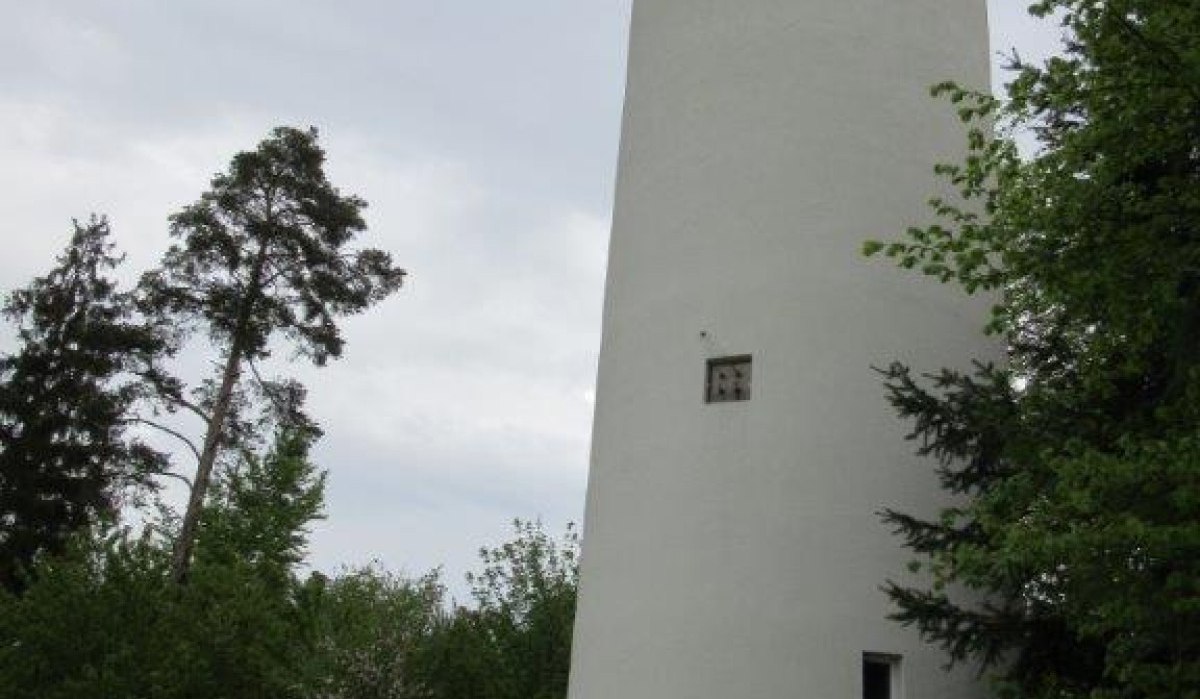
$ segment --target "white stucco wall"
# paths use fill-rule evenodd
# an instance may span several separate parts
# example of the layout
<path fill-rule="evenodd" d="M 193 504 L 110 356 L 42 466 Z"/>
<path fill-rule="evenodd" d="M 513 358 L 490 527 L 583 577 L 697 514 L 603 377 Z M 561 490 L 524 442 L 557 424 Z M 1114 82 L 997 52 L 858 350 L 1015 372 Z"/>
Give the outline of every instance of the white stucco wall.
<path fill-rule="evenodd" d="M 571 686 L 571 699 L 855 699 L 860 696 L 860 664 L 863 651 L 903 654 L 906 699 L 968 699 L 980 695 L 971 672 L 943 673 L 943 656 L 886 618 L 890 606 L 879 588 L 886 578 L 904 579 L 910 557 L 874 514 L 885 506 L 930 513 L 942 501 L 929 464 L 916 460 L 871 368 L 899 359 L 926 371 L 997 353 L 980 336 L 988 303 L 860 256 L 863 239 L 897 237 L 906 226 L 929 220 L 924 202 L 939 189 L 931 165 L 962 152 L 963 130 L 944 103 L 929 99 L 927 87 L 948 77 L 985 87 L 989 70 L 984 0 L 636 0 L 611 250 Z M 703 403 L 706 358 L 753 354 L 755 395 L 748 403 Z"/>

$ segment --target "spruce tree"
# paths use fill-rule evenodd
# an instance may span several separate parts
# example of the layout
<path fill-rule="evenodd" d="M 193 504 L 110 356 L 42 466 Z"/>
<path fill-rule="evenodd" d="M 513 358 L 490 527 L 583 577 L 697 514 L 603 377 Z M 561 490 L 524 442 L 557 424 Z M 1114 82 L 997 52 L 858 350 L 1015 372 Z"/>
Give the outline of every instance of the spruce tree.
<path fill-rule="evenodd" d="M 922 452 L 938 458 L 943 487 L 961 499 L 932 522 L 894 511 L 884 515 L 935 576 L 930 588 L 887 587 L 902 622 L 914 625 L 959 661 L 978 660 L 1000 677 L 1002 695 L 1030 698 L 1200 697 L 1200 504 L 1200 155 L 1200 6 L 1190 0 L 1043 0 L 1030 9 L 1061 23 L 1066 39 L 1062 54 L 1039 66 L 1014 60 L 1015 77 L 1003 102 L 953 85 L 939 86 L 972 125 L 970 158 L 938 169 L 957 187 L 962 199 L 933 201 L 939 220 L 892 243 L 868 243 L 867 252 L 884 252 L 902 265 L 998 299 L 988 328 L 1009 343 L 1009 365 L 919 378 L 898 364 L 886 371 L 891 402 L 912 424 Z M 1021 155 L 1015 139 L 1025 133 L 1037 140 L 1033 155 Z M 976 604 L 950 592 L 956 585 L 977 591 Z"/>
<path fill-rule="evenodd" d="M 0 359 L 0 585 L 17 592 L 25 586 L 24 571 L 41 555 L 61 552 L 70 534 L 114 513 L 127 486 L 147 485 L 149 476 L 165 467 L 165 457 L 129 435 L 126 429 L 142 390 L 129 371 L 150 364 L 167 346 L 155 328 L 133 320 L 131 299 L 110 276 L 120 262 L 109 240 L 108 222 L 94 217 L 85 225 L 76 224 L 74 234 L 54 269 L 9 297 L 3 312 L 18 325 L 16 352 Z"/>

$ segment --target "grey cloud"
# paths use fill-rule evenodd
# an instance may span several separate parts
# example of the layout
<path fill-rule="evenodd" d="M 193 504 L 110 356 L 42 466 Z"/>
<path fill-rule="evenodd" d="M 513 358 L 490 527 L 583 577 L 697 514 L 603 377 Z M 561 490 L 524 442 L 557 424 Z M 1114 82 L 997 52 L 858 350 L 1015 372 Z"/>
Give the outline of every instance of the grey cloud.
<path fill-rule="evenodd" d="M 273 369 L 302 377 L 311 387 L 313 411 L 329 431 L 317 456 L 330 471 L 329 520 L 316 528 L 315 561 L 323 568 L 382 556 L 388 565 L 416 572 L 444 562 L 453 581 L 474 561 L 476 547 L 503 538 L 509 518 L 543 516 L 556 527 L 582 513 L 604 256 L 623 82 L 624 28 L 631 0 L 362 0 L 208 0 L 204 2 L 59 0 L 10 4 L 0 30 L 0 209 L 6 255 L 0 259 L 0 288 L 11 289 L 45 267 L 69 233 L 69 217 L 107 211 L 135 269 L 151 264 L 165 245 L 166 216 L 202 193 L 210 175 L 280 122 L 322 127 L 332 180 L 369 200 L 367 244 L 387 248 L 412 272 L 411 285 L 396 298 L 347 323 L 347 358 L 320 372 L 277 357 Z M 1054 31 L 1033 32 L 1021 17 L 1023 2 L 992 2 L 997 49 L 1016 44 L 1035 55 L 1051 45 Z"/>

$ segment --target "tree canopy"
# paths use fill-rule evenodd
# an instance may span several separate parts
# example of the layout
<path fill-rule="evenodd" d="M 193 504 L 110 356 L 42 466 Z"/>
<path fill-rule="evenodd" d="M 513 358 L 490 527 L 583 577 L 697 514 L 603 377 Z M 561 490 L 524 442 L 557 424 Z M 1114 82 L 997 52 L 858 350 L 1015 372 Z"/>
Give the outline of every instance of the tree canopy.
<path fill-rule="evenodd" d="M 515 537 L 500 546 L 479 551 L 484 570 L 468 575 L 474 606 L 459 608 L 435 628 L 422 658 L 427 685 L 435 697 L 474 697 L 480 699 L 561 699 L 566 697 L 578 583 L 578 535 L 570 526 L 560 542 L 548 536 L 538 522 L 514 521 Z"/>
<path fill-rule="evenodd" d="M 70 535 L 114 513 L 123 492 L 131 485 L 147 485 L 150 476 L 164 468 L 165 458 L 128 432 L 132 409 L 144 392 L 129 371 L 167 348 L 163 336 L 153 327 L 131 319 L 132 301 L 129 293 L 120 291 L 110 274 L 120 261 L 110 242 L 108 222 L 95 217 L 84 225 L 76 223 L 74 233 L 56 268 L 9 296 L 3 312 L 18 324 L 18 350 L 0 359 L 0 584 L 11 590 L 23 589 L 25 571 L 40 554 L 62 552 Z"/>
<path fill-rule="evenodd" d="M 1009 364 L 921 378 L 897 364 L 887 371 L 890 400 L 911 421 L 922 452 L 938 458 L 943 487 L 964 499 L 931 522 L 893 511 L 886 516 L 935 577 L 931 588 L 888 587 L 902 622 L 914 624 L 958 661 L 980 660 L 999 676 L 1002 695 L 1026 697 L 1200 697 L 1200 535 L 1200 150 L 1200 6 L 1189 0 L 1042 0 L 1030 10 L 1063 26 L 1063 53 L 1038 66 L 1014 58 L 1015 77 L 1002 100 L 947 83 L 936 91 L 949 96 L 970 128 L 970 155 L 964 162 L 938 166 L 961 196 L 932 201 L 938 221 L 891 243 L 867 243 L 867 253 L 882 252 L 907 267 L 997 298 L 988 329 L 1008 342 Z M 983 602 L 966 604 L 948 592 L 954 586 L 976 590 Z M 1036 148 L 1027 156 L 1017 146 L 1020 138 L 1032 138 Z"/>
<path fill-rule="evenodd" d="M 140 287 L 140 305 L 148 313 L 170 319 L 178 327 L 202 327 L 224 354 L 224 366 L 202 416 L 206 423 L 190 500 L 176 547 L 173 574 L 179 582 L 185 581 L 208 484 L 226 435 L 238 381 L 246 364 L 271 354 L 271 338 L 279 334 L 290 341 L 290 348 L 320 365 L 341 355 L 344 343 L 336 319 L 362 311 L 399 289 L 405 273 L 393 265 L 390 254 L 378 249 L 353 250 L 348 247 L 365 226 L 360 212 L 367 204 L 357 197 L 342 195 L 324 175 L 324 153 L 317 143 L 317 131 L 280 127 L 253 150 L 235 155 L 226 173 L 218 174 L 198 201 L 171 217 L 171 235 L 176 239 L 163 258 L 160 268 L 144 275 Z"/>
<path fill-rule="evenodd" d="M 307 459 L 312 436 L 285 424 L 263 454 L 245 453 L 237 467 L 222 472 L 209 495 L 196 563 L 187 586 L 179 587 L 170 579 L 172 518 L 154 519 L 146 533 L 136 534 L 128 528 L 100 525 L 73 538 L 69 550 L 37 562 L 37 582 L 20 596 L 0 593 L 0 681 L 5 698 L 154 697 L 304 698 L 306 672 L 314 647 L 315 611 L 309 586 L 300 580 L 298 568 L 306 553 L 305 527 L 321 512 L 323 477 Z"/>
<path fill-rule="evenodd" d="M 344 351 L 339 318 L 363 310 L 395 291 L 404 276 L 384 251 L 348 249 L 364 226 L 361 200 L 341 194 L 326 180 L 314 130 L 278 129 L 253 152 L 239 154 L 199 200 L 172 218 L 173 246 L 135 291 L 121 291 L 110 277 L 119 264 L 102 218 L 80 226 L 56 268 L 10 298 L 6 312 L 19 323 L 19 350 L 0 362 L 0 580 L 0 663 L 0 695 L 7 697 L 224 697 L 317 699 L 564 698 L 577 579 L 575 534 L 555 542 L 537 524 L 518 523 L 514 540 L 482 553 L 484 569 L 470 580 L 472 599 L 461 606 L 448 600 L 438 571 L 412 579 L 375 565 L 328 575 L 305 572 L 309 530 L 322 515 L 326 475 L 309 457 L 322 432 L 304 410 L 305 388 L 293 379 L 264 380 L 255 361 L 287 347 L 321 365 Z M 119 503 L 127 485 L 150 485 L 168 471 L 169 459 L 135 439 L 134 423 L 179 439 L 185 448 L 170 457 L 194 456 L 199 463 L 186 514 L 159 500 L 157 511 L 140 504 L 134 519 L 122 518 Z M 167 360 L 199 337 L 222 359 L 218 374 L 189 387 Z M 185 420 L 200 419 L 202 441 L 190 439 Z"/>

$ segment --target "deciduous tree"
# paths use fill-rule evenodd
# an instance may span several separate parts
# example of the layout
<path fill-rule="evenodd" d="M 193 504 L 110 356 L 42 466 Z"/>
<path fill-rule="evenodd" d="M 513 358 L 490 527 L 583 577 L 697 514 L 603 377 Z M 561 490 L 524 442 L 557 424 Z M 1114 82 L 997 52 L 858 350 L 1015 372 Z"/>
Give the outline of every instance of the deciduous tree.
<path fill-rule="evenodd" d="M 578 537 L 571 528 L 560 542 L 547 535 L 539 523 L 515 521 L 515 538 L 499 547 L 481 549 L 484 570 L 469 576 L 475 606 L 458 609 L 435 628 L 422 659 L 429 688 L 435 698 L 469 696 L 484 699 L 565 699 L 578 585 Z"/>
<path fill-rule="evenodd" d="M 433 699 L 436 695 L 429 691 L 427 679 L 422 673 L 418 662 L 435 626 L 444 616 L 444 591 L 436 572 L 414 580 L 371 566 L 344 572 L 322 583 L 315 598 L 317 614 L 315 648 L 309 656 L 310 694 L 315 699 Z"/>

